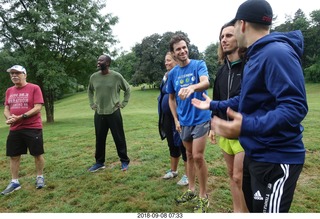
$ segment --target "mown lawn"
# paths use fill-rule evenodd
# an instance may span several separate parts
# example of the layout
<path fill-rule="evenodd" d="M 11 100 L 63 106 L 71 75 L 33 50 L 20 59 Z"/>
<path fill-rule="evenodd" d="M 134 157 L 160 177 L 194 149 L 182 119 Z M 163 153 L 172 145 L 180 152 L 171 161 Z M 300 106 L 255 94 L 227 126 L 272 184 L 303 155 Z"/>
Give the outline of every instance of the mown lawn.
<path fill-rule="evenodd" d="M 46 161 L 45 174 L 47 186 L 41 190 L 35 190 L 35 174 L 33 158 L 28 155 L 23 157 L 21 165 L 20 178 L 22 189 L 8 196 L 0 196 L 0 213 L 21 213 L 25 212 L 40 213 L 100 213 L 175 212 L 192 212 L 192 206 L 176 206 L 173 199 L 184 191 L 185 187 L 179 187 L 176 183 L 181 177 L 166 181 L 161 178 L 169 166 L 169 155 L 166 142 L 160 140 L 157 127 L 158 122 L 157 103 L 158 90 L 147 90 L 133 89 L 129 104 L 122 112 L 128 147 L 128 153 L 131 159 L 130 171 L 124 172 L 120 171 L 120 164 L 110 132 L 107 141 L 106 170 L 95 173 L 88 173 L 86 169 L 94 163 L 94 146 L 95 142 L 93 122 L 93 111 L 90 110 L 86 93 L 79 93 L 55 102 L 55 123 L 49 124 L 44 121 L 45 157 Z M 320 84 L 308 84 L 307 88 L 309 108 L 309 112 L 303 123 L 305 128 L 304 135 L 304 140 L 307 150 L 305 166 L 299 180 L 291 210 L 294 213 L 320 213 L 320 191 L 320 180 L 319 175 L 320 159 L 320 131 Z M 232 207 L 227 174 L 225 164 L 219 148 L 208 141 L 206 152 L 206 158 L 209 170 L 209 181 L 208 185 L 210 204 L 209 213 L 215 213 L 231 212 Z M 0 116 L 0 190 L 4 189 L 11 178 L 9 170 L 9 160 L 5 155 L 5 145 L 8 128 L 4 122 L 4 118 Z M 178 171 L 183 172 L 183 165 L 181 161 Z M 43 108 L 42 114 L 45 121 L 45 112 Z"/>

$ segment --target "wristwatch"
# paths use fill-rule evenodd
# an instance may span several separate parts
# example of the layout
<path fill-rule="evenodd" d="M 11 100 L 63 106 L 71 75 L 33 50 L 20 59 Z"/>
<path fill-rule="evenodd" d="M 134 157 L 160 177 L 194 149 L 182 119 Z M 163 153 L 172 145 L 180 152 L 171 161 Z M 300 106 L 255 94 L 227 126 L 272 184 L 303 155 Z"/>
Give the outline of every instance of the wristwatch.
<path fill-rule="evenodd" d="M 22 117 L 24 119 L 28 118 L 28 115 L 27 114 L 23 114 Z"/>

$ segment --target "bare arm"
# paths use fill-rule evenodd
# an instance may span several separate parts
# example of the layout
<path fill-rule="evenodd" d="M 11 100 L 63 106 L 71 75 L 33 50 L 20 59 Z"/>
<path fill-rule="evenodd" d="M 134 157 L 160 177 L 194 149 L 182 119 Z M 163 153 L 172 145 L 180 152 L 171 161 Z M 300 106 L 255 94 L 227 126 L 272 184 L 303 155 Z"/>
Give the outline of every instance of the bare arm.
<path fill-rule="evenodd" d="M 29 117 L 31 117 L 37 114 L 41 111 L 42 107 L 42 104 L 35 104 L 33 108 L 25 113 L 23 114 L 25 114 Z"/>
<path fill-rule="evenodd" d="M 23 115 L 18 115 L 10 114 L 10 111 L 9 106 L 6 105 L 4 109 L 4 115 L 6 119 L 6 124 L 10 125 L 11 124 L 17 121 L 18 121 L 23 118 Z M 42 104 L 35 104 L 33 108 L 25 113 L 23 113 L 27 115 L 27 117 L 32 117 L 32 116 L 37 114 L 41 111 L 42 107 Z"/>
<path fill-rule="evenodd" d="M 176 101 L 175 94 L 169 94 L 169 104 L 170 110 L 173 116 L 175 124 L 176 130 L 179 132 L 181 132 L 181 128 L 177 113 L 177 106 Z"/>
<path fill-rule="evenodd" d="M 9 106 L 5 105 L 4 110 L 4 116 L 7 121 L 10 117 L 11 116 Z"/>

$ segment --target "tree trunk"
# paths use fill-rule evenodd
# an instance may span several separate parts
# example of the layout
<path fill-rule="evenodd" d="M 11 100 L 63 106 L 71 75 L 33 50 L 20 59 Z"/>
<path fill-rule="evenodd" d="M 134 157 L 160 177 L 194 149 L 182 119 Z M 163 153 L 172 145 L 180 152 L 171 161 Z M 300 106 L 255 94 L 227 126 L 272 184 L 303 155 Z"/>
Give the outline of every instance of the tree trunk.
<path fill-rule="evenodd" d="M 54 92 L 53 90 L 49 90 L 44 92 L 44 102 L 46 113 L 46 122 L 49 123 L 53 123 L 54 121 Z"/>

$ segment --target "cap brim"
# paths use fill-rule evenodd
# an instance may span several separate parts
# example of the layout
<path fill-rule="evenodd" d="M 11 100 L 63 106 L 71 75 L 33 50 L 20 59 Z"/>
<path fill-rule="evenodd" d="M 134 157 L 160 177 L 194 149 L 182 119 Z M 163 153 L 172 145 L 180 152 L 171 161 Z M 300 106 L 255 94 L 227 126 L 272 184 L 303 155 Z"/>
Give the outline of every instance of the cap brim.
<path fill-rule="evenodd" d="M 238 18 L 236 18 L 232 19 L 229 23 L 234 24 L 236 23 L 237 19 Z"/>
<path fill-rule="evenodd" d="M 7 69 L 8 74 L 9 73 L 16 72 L 20 72 L 24 74 L 26 74 L 26 72 L 24 71 L 20 71 L 16 69 L 12 68 L 11 68 Z"/>
<path fill-rule="evenodd" d="M 24 74 L 26 74 L 26 71 L 24 67 L 19 65 L 15 65 L 7 69 L 8 74 L 9 73 L 14 72 L 20 72 Z"/>

